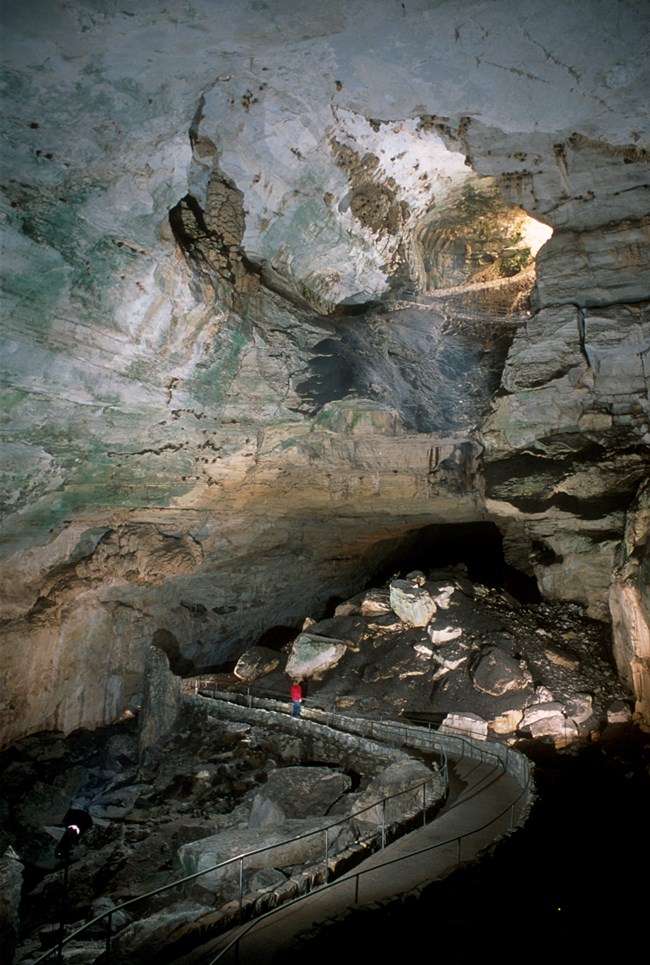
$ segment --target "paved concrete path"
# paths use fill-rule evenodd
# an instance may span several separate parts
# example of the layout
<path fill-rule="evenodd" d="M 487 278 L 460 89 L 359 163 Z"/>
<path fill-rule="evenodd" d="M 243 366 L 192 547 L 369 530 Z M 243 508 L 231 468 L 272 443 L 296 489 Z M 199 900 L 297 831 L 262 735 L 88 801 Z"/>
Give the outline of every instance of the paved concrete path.
<path fill-rule="evenodd" d="M 302 936 L 321 923 L 339 918 L 353 907 L 361 907 L 418 891 L 425 885 L 448 874 L 460 864 L 469 861 L 501 835 L 508 832 L 513 818 L 510 806 L 522 790 L 515 780 L 500 770 L 466 759 L 459 762 L 450 761 L 450 796 L 444 808 L 428 826 L 410 833 L 367 859 L 332 886 L 322 888 L 289 905 L 282 906 L 266 918 L 231 931 L 179 960 L 177 965 L 210 965 L 237 935 L 241 935 L 239 953 L 234 947 L 224 952 L 218 962 L 257 965 L 272 962 L 274 956 L 280 952 L 300 950 Z M 517 804 L 514 815 L 515 823 L 520 810 Z"/>

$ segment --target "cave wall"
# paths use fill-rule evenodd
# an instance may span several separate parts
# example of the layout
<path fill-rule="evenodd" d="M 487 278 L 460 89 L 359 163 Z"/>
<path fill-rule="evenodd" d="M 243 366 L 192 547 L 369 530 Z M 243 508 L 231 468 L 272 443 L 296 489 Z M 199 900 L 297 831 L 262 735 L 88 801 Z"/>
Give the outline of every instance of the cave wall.
<path fill-rule="evenodd" d="M 378 546 L 421 526 L 494 520 L 503 532 L 507 561 L 535 577 L 545 596 L 580 601 L 592 617 L 614 620 L 618 662 L 639 696 L 637 711 L 647 719 L 647 569 L 620 561 L 633 518 L 638 547 L 648 520 L 633 501 L 648 474 L 649 404 L 647 78 L 644 3 L 571 2 L 334 2 L 317 9 L 305 0 L 268 5 L 227 0 L 125 4 L 29 1 L 3 8 L 4 103 L 3 200 L 2 500 L 3 744 L 39 728 L 95 726 L 141 704 L 152 639 L 165 630 L 188 666 L 208 667 L 230 659 L 271 625 L 299 623 L 328 599 L 355 591 L 381 561 Z M 539 255 L 531 309 L 465 312 L 423 290 L 424 230 L 477 177 L 493 179 L 504 198 L 555 229 Z"/>

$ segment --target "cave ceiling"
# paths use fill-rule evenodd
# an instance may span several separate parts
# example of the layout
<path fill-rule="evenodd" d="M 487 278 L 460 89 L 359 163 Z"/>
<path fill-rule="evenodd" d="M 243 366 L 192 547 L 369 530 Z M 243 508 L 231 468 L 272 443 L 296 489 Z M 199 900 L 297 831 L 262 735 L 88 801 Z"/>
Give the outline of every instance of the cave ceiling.
<path fill-rule="evenodd" d="M 650 648 L 647 556 L 650 338 L 648 275 L 648 5 L 608 0 L 405 1 L 211 0 L 124 0 L 23 0 L 2 9 L 2 458 L 2 608 L 7 695 L 1 725 L 8 741 L 33 730 L 98 725 L 139 703 L 151 642 L 169 633 L 188 666 L 205 667 L 233 659 L 273 625 L 294 625 L 363 584 L 400 540 L 421 527 L 492 522 L 500 528 L 508 562 L 536 580 L 544 597 L 580 603 L 589 617 L 612 622 L 615 654 L 622 675 L 637 693 L 637 713 L 650 718 Z"/>

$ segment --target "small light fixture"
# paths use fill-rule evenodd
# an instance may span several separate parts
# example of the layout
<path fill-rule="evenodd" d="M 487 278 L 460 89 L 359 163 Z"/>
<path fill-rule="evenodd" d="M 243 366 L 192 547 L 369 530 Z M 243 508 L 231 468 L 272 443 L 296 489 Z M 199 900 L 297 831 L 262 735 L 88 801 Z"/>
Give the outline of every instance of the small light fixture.
<path fill-rule="evenodd" d="M 93 823 L 91 816 L 85 811 L 75 808 L 70 808 L 66 814 L 63 821 L 65 827 L 65 831 L 55 850 L 55 856 L 60 859 L 68 861 L 72 851 L 84 833 L 92 827 Z"/>

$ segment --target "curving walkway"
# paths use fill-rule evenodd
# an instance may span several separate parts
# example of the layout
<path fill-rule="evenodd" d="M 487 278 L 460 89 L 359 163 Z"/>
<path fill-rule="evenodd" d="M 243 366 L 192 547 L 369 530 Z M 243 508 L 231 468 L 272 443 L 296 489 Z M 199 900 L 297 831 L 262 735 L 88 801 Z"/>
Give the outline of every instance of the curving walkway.
<path fill-rule="evenodd" d="M 347 717 L 312 708 L 300 722 L 288 717 L 285 704 L 263 698 L 214 692 L 200 696 L 195 692 L 185 698 L 217 707 L 220 716 L 284 728 L 292 735 L 296 725 L 322 737 L 337 735 L 351 746 L 376 754 L 380 744 L 390 757 L 402 753 L 397 748 L 410 748 L 410 753 L 441 756 L 447 770 L 449 797 L 443 808 L 429 824 L 402 837 L 354 867 L 348 874 L 225 934 L 210 939 L 182 957 L 165 958 L 151 950 L 156 962 L 173 962 L 177 965 L 211 965 L 218 961 L 250 964 L 279 961 L 288 950 L 299 950 L 315 929 L 332 920 L 343 919 L 352 908 L 376 907 L 383 902 L 413 894 L 467 862 L 525 822 L 534 796 L 531 764 L 523 755 L 500 744 L 432 731 L 404 722 Z M 80 939 L 87 929 L 104 921 L 113 911 L 104 913 L 68 935 L 64 944 Z M 196 874 L 142 896 L 133 898 L 113 912 L 192 880 Z M 116 964 L 123 956 L 116 946 L 110 949 L 110 917 L 107 926 L 106 954 L 101 960 Z M 35 961 L 52 960 L 53 948 Z"/>
<path fill-rule="evenodd" d="M 510 832 L 519 815 L 519 808 L 514 815 L 510 804 L 521 791 L 521 785 L 502 769 L 468 759 L 450 762 L 450 798 L 440 813 L 430 824 L 403 837 L 366 860 L 336 882 L 277 909 L 265 917 L 234 930 L 177 961 L 177 965 L 210 965 L 214 962 L 239 962 L 243 965 L 273 962 L 275 956 L 292 950 L 298 952 L 306 934 L 325 922 L 341 918 L 353 907 L 363 907 L 414 893 L 433 881 L 445 876 L 461 864 L 472 860 L 502 836 Z"/>

